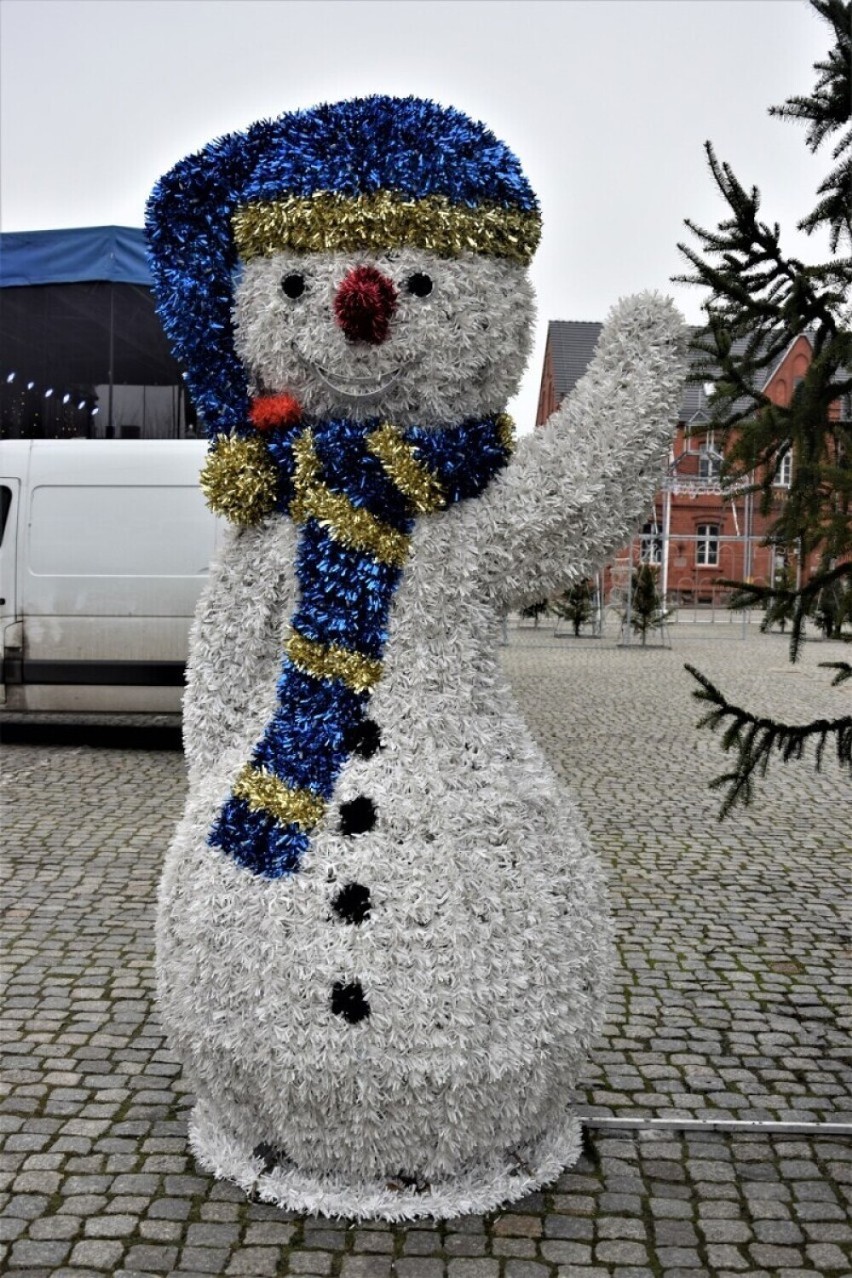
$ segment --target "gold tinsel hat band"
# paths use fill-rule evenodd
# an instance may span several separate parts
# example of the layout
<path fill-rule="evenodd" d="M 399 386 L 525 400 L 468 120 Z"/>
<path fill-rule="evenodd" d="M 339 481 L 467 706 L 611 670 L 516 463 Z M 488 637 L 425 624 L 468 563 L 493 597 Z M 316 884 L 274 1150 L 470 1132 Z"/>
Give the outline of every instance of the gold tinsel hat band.
<path fill-rule="evenodd" d="M 485 202 L 472 205 L 452 203 L 446 196 L 434 194 L 416 198 L 389 189 L 368 194 L 348 195 L 323 190 L 307 197 L 287 196 L 276 200 L 251 203 L 238 208 L 232 217 L 232 231 L 238 255 L 243 260 L 282 251 L 317 252 L 383 251 L 408 247 L 428 250 L 442 257 L 455 257 L 468 251 L 529 263 L 537 247 L 542 229 L 539 209 L 527 210 Z"/>

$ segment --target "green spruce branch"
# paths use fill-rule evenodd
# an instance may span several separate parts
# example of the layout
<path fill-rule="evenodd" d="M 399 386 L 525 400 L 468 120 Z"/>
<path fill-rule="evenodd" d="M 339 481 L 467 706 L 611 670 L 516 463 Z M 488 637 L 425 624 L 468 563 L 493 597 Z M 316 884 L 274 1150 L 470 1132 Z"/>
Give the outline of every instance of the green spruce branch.
<path fill-rule="evenodd" d="M 776 754 L 784 762 L 801 759 L 807 744 L 815 740 L 815 767 L 820 770 L 826 746 L 833 738 L 839 764 L 852 770 L 852 714 L 832 720 L 818 719 L 806 724 L 792 725 L 764 716 L 758 716 L 730 702 L 716 686 L 693 666 L 686 663 L 685 668 L 701 686 L 691 694 L 697 699 L 709 703 L 714 707 L 697 723 L 699 728 L 707 727 L 713 730 L 725 726 L 721 744 L 725 752 L 737 750 L 736 767 L 710 781 L 711 790 L 728 789 L 718 816 L 721 821 L 738 803 L 747 806 L 753 798 L 753 777 L 765 777 L 771 757 Z M 824 663 L 849 671 L 840 678 L 852 676 L 852 668 L 843 663 Z"/>

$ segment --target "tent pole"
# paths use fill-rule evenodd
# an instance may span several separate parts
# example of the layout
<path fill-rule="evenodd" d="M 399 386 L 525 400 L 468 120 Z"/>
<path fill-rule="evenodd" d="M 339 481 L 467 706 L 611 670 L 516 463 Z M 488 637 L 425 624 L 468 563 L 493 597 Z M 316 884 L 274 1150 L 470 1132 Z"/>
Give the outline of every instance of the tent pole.
<path fill-rule="evenodd" d="M 110 285 L 109 345 L 109 383 L 108 406 L 108 417 L 109 433 L 111 437 L 115 437 L 114 408 L 114 285 L 111 280 Z"/>

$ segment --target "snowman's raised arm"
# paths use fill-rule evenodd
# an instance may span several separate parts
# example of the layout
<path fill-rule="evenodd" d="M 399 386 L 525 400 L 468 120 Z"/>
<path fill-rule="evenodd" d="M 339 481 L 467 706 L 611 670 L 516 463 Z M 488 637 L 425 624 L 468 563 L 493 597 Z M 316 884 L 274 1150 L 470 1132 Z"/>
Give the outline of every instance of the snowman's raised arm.
<path fill-rule="evenodd" d="M 522 438 L 510 466 L 484 494 L 477 515 L 488 541 L 487 570 L 489 592 L 508 608 L 542 598 L 595 571 L 609 555 L 627 541 L 649 505 L 663 470 L 673 435 L 686 369 L 686 328 L 671 301 L 651 292 L 622 299 L 610 312 L 587 372 L 542 429 Z"/>

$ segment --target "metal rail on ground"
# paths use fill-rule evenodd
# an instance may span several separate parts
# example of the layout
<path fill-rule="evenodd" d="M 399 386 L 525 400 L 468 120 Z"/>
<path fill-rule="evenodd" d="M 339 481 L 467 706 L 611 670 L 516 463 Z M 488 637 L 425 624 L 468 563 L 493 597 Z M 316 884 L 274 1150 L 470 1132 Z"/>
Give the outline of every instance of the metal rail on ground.
<path fill-rule="evenodd" d="M 715 1131 L 736 1134 L 756 1133 L 774 1135 L 827 1135 L 852 1137 L 852 1122 L 818 1122 L 775 1120 L 696 1119 L 680 1118 L 624 1118 L 592 1115 L 579 1113 L 578 1117 L 585 1127 L 596 1130 L 625 1130 Z"/>

